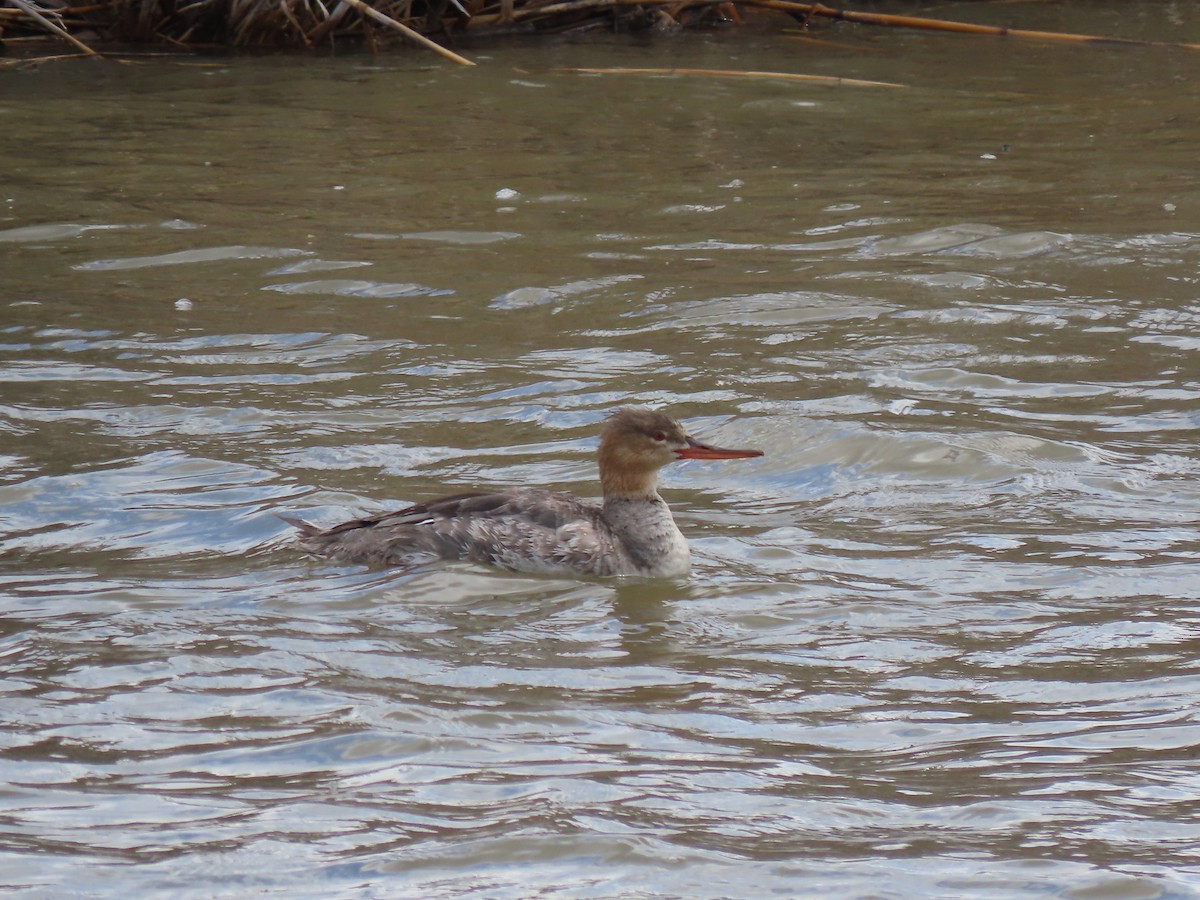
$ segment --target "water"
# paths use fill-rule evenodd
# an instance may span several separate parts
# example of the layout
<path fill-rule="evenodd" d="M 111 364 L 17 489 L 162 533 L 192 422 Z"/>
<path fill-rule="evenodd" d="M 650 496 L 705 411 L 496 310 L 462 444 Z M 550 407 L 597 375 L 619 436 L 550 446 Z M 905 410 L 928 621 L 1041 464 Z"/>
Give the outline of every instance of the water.
<path fill-rule="evenodd" d="M 3 76 L 0 139 L 8 163 L 0 203 L 0 653 L 0 881 L 23 896 L 562 897 L 1179 897 L 1200 895 L 1197 673 L 1200 186 L 1195 176 L 1194 53 L 1001 41 L 844 28 L 826 48 L 764 33 L 466 48 L 481 66 L 456 70 L 420 54 L 55 65 Z M 659 583 L 528 577 L 453 563 L 412 573 L 369 571 L 299 556 L 276 509 L 326 522 L 463 489 L 537 483 L 592 493 L 596 423 L 630 401 L 669 408 L 705 440 L 766 449 L 764 460 L 674 466 L 665 491 L 694 547 L 692 577 Z M 1191 6 L 1153 4 L 1162 18 L 1092 3 L 1085 22 L 1057 8 L 1005 23 L 1193 41 L 1200 27 Z M 770 81 L 576 75 L 553 70 L 582 64 L 772 69 L 904 83 L 905 90 Z"/>

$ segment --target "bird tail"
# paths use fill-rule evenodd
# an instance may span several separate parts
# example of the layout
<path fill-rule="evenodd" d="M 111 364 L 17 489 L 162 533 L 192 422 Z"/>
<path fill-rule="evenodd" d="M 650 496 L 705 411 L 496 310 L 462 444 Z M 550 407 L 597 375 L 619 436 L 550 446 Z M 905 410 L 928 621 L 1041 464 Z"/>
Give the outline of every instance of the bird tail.
<path fill-rule="evenodd" d="M 276 512 L 275 515 L 280 519 L 298 529 L 301 533 L 303 537 L 309 537 L 320 533 L 321 529 L 317 526 L 304 520 L 287 514 Z"/>

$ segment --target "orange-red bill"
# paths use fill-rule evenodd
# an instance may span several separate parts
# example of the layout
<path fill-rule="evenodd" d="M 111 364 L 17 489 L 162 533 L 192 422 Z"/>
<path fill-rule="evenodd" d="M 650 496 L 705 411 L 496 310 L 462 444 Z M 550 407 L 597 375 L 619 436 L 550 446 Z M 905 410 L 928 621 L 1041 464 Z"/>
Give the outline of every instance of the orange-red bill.
<path fill-rule="evenodd" d="M 763 451 L 752 449 L 725 449 L 701 443 L 687 437 L 688 447 L 674 451 L 678 459 L 699 459 L 710 460 L 752 458 L 764 456 Z"/>

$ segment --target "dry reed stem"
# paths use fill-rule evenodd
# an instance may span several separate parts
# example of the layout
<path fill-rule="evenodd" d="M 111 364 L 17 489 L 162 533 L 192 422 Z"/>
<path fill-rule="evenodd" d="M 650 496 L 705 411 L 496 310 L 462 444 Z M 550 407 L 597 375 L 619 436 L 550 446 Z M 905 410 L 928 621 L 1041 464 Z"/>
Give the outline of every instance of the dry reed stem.
<path fill-rule="evenodd" d="M 334 31 L 351 7 L 345 0 L 341 0 L 329 16 L 309 32 L 308 38 L 314 46 L 324 40 L 327 35 Z"/>
<path fill-rule="evenodd" d="M 677 4 L 680 0 L 566 0 L 566 2 L 556 2 L 540 5 L 529 5 L 513 10 L 512 22 L 533 17 L 548 17 L 563 13 L 578 12 L 596 8 L 607 9 L 623 6 L 665 6 Z M 725 0 L 705 0 L 705 2 L 690 4 L 698 6 L 719 4 Z M 475 17 L 479 21 L 485 17 Z"/>
<path fill-rule="evenodd" d="M 288 0 L 279 0 L 280 9 L 282 13 L 295 33 L 298 34 L 307 49 L 311 49 L 311 45 L 304 30 L 289 5 Z"/>
<path fill-rule="evenodd" d="M 883 52 L 882 48 L 867 46 L 860 44 L 830 40 L 824 37 L 820 37 L 799 33 L 789 30 L 784 30 L 783 34 L 788 40 L 813 44 L 821 47 L 852 50 L 857 53 L 878 53 Z"/>
<path fill-rule="evenodd" d="M 98 56 L 99 54 L 64 29 L 41 14 L 41 12 L 25 0 L 9 0 L 13 5 L 17 7 L 30 17 L 58 36 L 63 38 L 76 47 L 84 54 L 90 56 Z"/>
<path fill-rule="evenodd" d="M 474 66 L 475 63 L 434 42 L 408 26 L 382 13 L 360 0 L 343 0 L 360 12 L 376 21 L 393 28 L 412 40 L 452 61 L 465 66 Z"/>
<path fill-rule="evenodd" d="M 904 84 L 808 74 L 745 70 L 730 70 L 695 68 L 579 68 L 556 68 L 551 71 L 571 73 L 592 74 L 676 75 L 727 77 L 739 77 L 788 80 L 861 87 L 906 88 Z"/>
<path fill-rule="evenodd" d="M 797 14 L 814 15 L 859 23 L 928 30 L 1030 39 L 1143 46 L 1173 47 L 1189 49 L 1200 49 L 1200 44 L 1159 42 L 1091 35 L 1019 29 L 996 26 L 980 25 L 958 21 L 896 15 L 860 12 L 830 8 L 819 3 L 813 4 L 794 2 L 790 0 L 740 0 L 750 5 Z"/>
<path fill-rule="evenodd" d="M 46 62 L 52 62 L 61 60 L 89 58 L 90 54 L 80 53 L 59 54 L 36 57 L 28 57 L 0 60 L 0 68 L 31 68 Z"/>

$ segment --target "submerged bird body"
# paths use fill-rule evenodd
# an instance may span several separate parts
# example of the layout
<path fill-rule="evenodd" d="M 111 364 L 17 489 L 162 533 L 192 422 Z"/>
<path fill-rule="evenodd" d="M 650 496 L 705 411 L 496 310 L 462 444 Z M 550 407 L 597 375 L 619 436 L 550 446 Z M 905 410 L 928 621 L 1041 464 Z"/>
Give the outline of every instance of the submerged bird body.
<path fill-rule="evenodd" d="M 526 572 L 567 572 L 596 576 L 629 575 L 668 577 L 686 574 L 690 563 L 690 551 L 666 504 L 657 492 L 657 471 L 675 459 L 729 459 L 762 456 L 757 450 L 726 450 L 701 444 L 688 437 L 681 425 L 663 413 L 639 408 L 622 408 L 609 417 L 603 430 L 599 456 L 603 501 L 585 500 L 568 493 L 534 489 L 455 495 L 373 517 L 352 520 L 323 531 L 307 522 L 286 518 L 303 531 L 299 543 L 307 551 L 339 560 L 377 565 L 412 565 L 431 558 L 462 559 Z"/>

